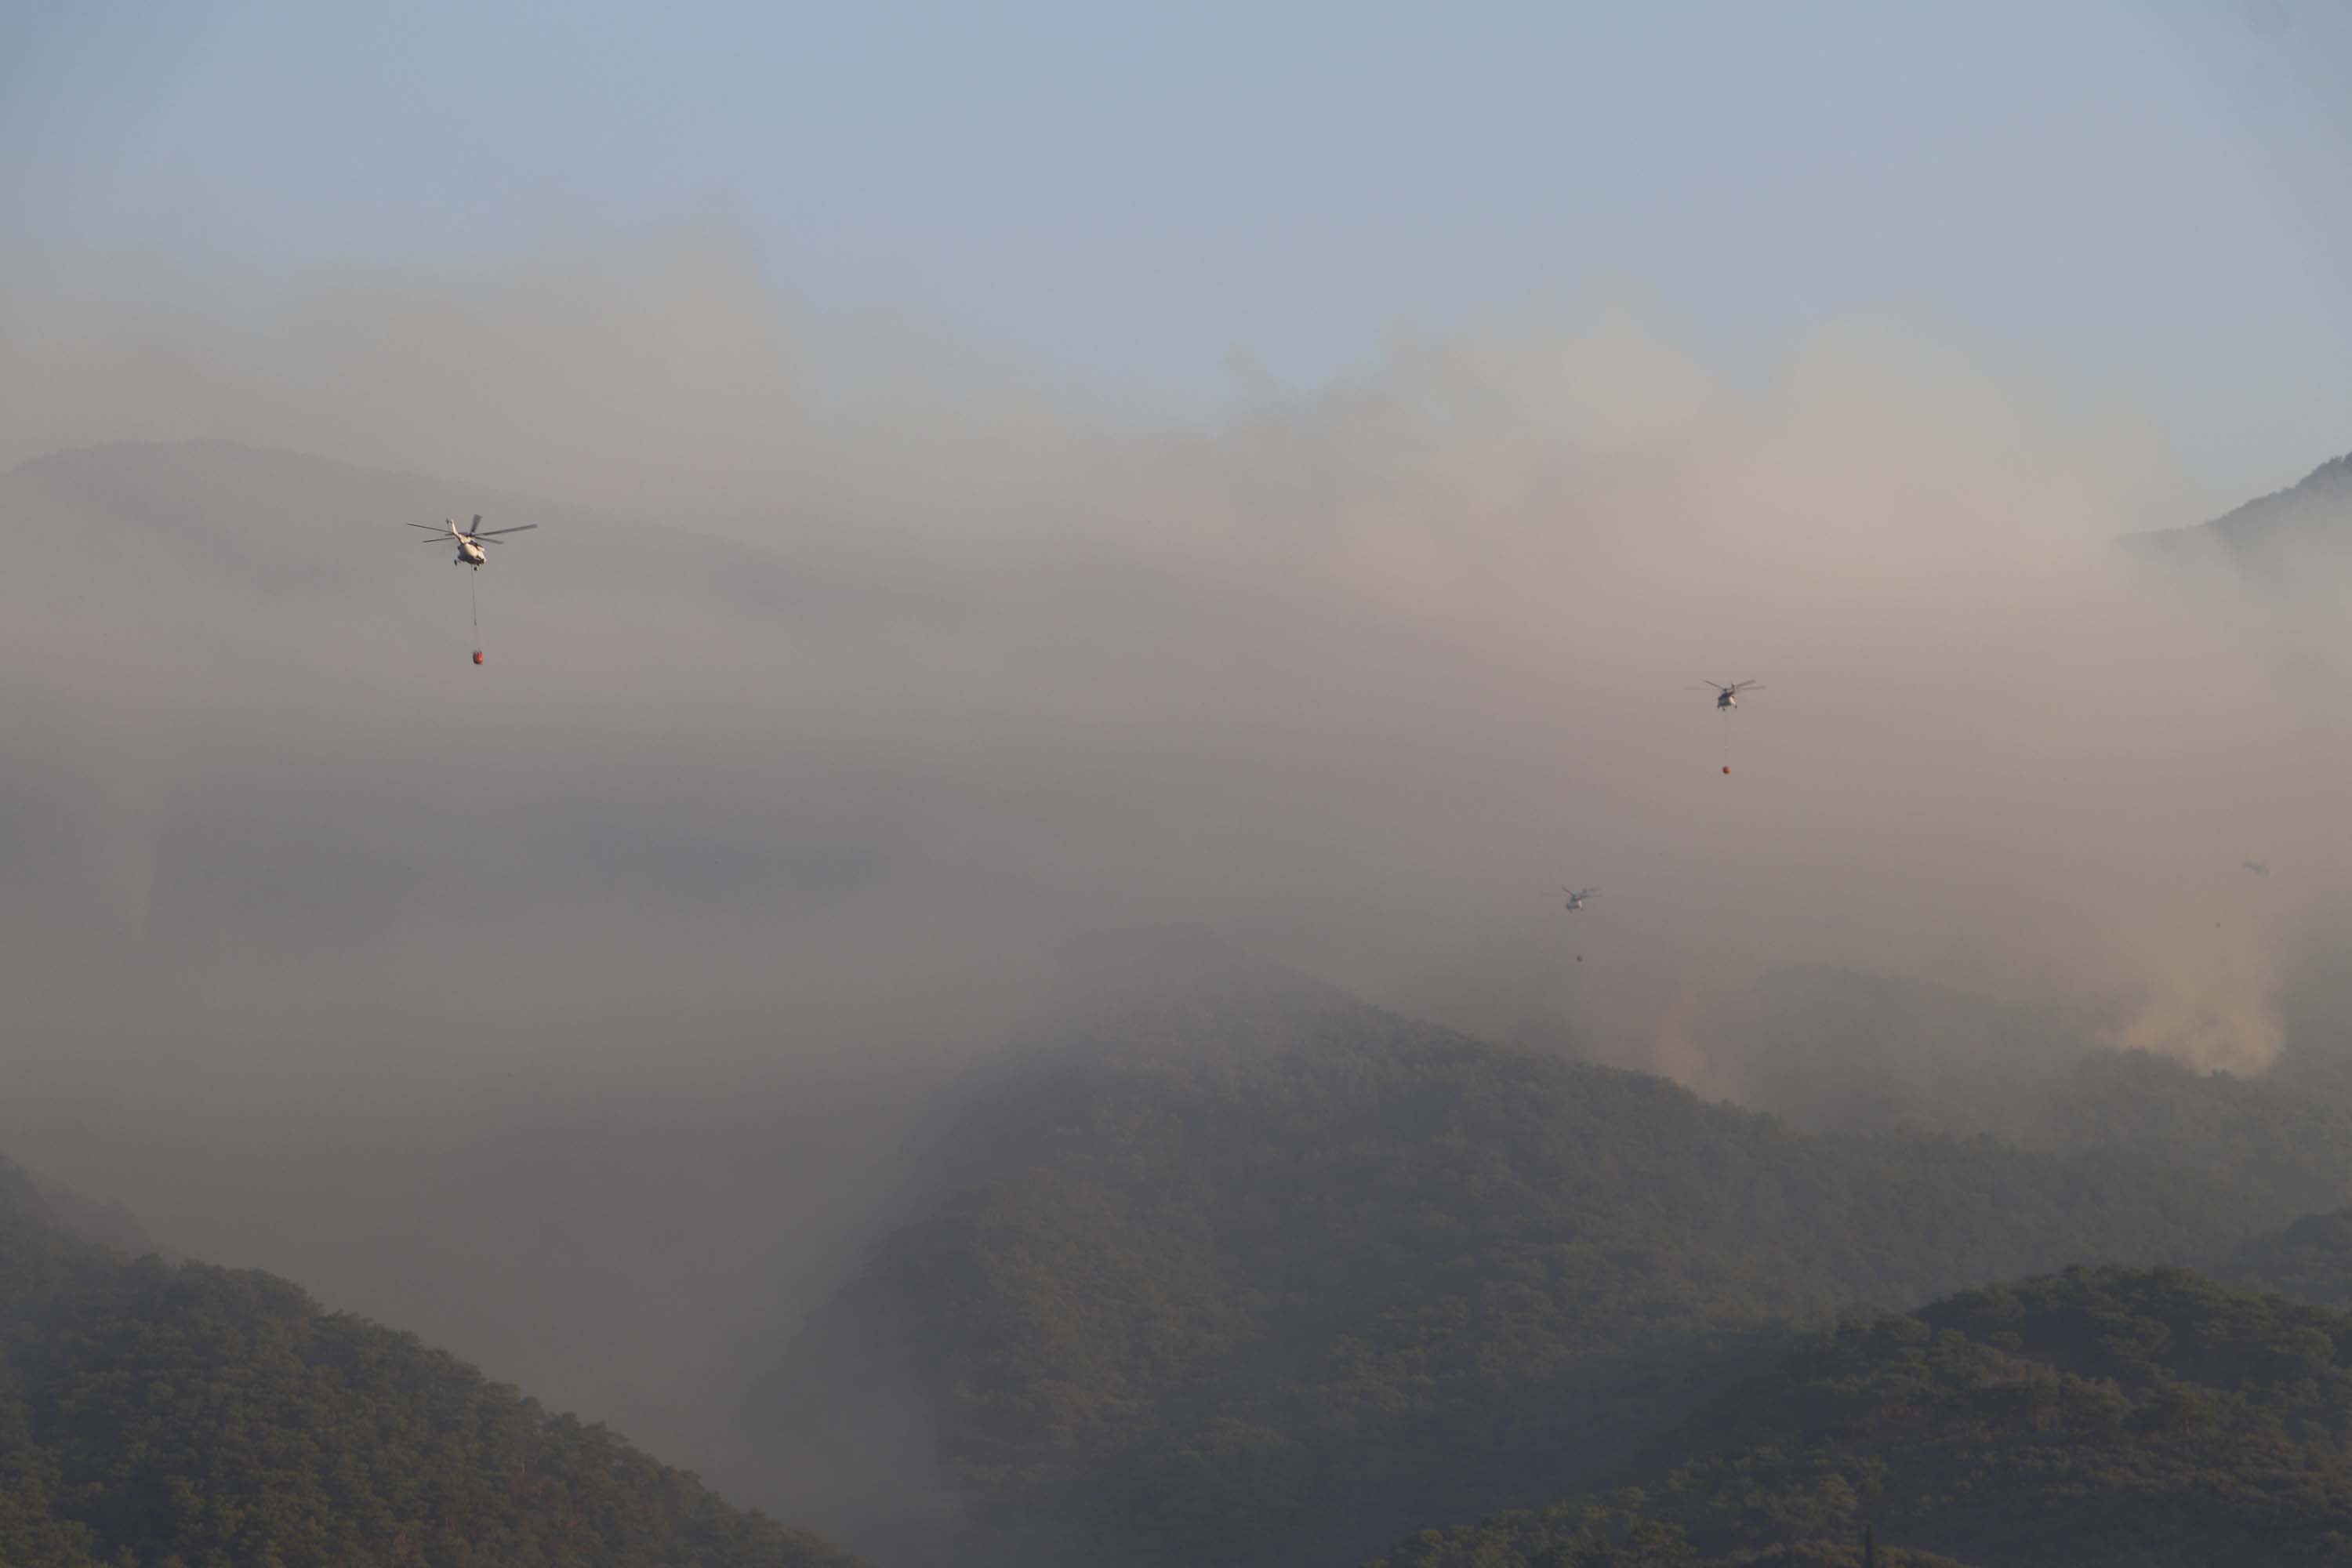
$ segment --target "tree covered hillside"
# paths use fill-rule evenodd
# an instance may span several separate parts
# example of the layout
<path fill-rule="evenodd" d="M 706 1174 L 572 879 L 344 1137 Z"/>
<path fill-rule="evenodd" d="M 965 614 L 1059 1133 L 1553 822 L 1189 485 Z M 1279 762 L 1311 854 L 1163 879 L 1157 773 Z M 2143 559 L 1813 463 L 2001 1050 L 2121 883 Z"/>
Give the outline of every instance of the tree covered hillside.
<path fill-rule="evenodd" d="M 2259 1237 L 2241 1246 L 2217 1272 L 2222 1279 L 2244 1288 L 2271 1291 L 2300 1300 L 2341 1309 L 2352 1308 L 2352 1208 L 2302 1217 L 2280 1231 Z"/>
<path fill-rule="evenodd" d="M 407 1336 L 320 1310 L 294 1287 L 264 1274 L 123 1258 L 58 1232 L 35 1215 L 36 1190 L 21 1172 L 0 1164 L 0 1563 L 16 1568 L 138 1564 L 162 1568 L 382 1564 L 592 1564 L 620 1568 L 816 1568 L 852 1562 L 815 1538 L 732 1510 L 686 1474 L 659 1466 L 601 1427 L 555 1415 Z"/>
<path fill-rule="evenodd" d="M 1714 1075 L 1737 1084 L 1741 1103 L 1785 1117 L 1800 1128 L 1995 1138 L 2030 1149 L 2109 1154 L 2196 1173 L 2270 1209 L 2278 1218 L 2352 1202 L 2352 1092 L 2327 1072 L 2329 1049 L 2339 1050 L 2341 1004 L 2319 1019 L 2302 1018 L 2285 1058 L 2272 1073 L 2251 1077 L 2198 1070 L 2146 1050 L 2107 1050 L 2046 1014 L 1917 981 L 1827 968 L 1774 971 L 1706 1022 Z"/>
<path fill-rule="evenodd" d="M 1793 1321 L 1821 1321 L 1855 1301 L 1895 1309 L 1975 1283 L 2085 1260 L 2176 1260 L 2210 1256 L 2284 1215 L 2273 1204 L 2149 1161 L 2106 1153 L 2026 1153 L 1990 1143 L 1809 1136 L 1647 1077 L 1491 1047 L 1341 999 L 1168 1005 L 1032 1059 L 971 1102 L 971 1137 L 940 1131 L 965 1185 L 927 1218 L 889 1236 L 763 1394 L 771 1431 L 887 1386 L 930 1410 L 950 1478 L 1002 1557 L 1027 1562 L 1311 1563 L 1357 1559 L 1433 1518 L 1464 1518 L 1591 1482 Z"/>
<path fill-rule="evenodd" d="M 1562 1563 L 1843 1562 L 1868 1521 L 1883 1542 L 2002 1568 L 2201 1568 L 2237 1562 L 2314 1568 L 2352 1561 L 2352 1316 L 2231 1290 L 2193 1273 L 2100 1269 L 1972 1291 L 1914 1314 L 1848 1325 L 1795 1350 L 1686 1425 L 1632 1472 L 1641 1483 L 1609 1499 L 1496 1516 L 1475 1527 L 1420 1533 L 1392 1552 L 1379 1568 L 1523 1568 Z M 1657 1542 L 1647 1558 L 1621 1543 Z M 1620 1544 L 1577 1555 L 1599 1537 Z"/>
<path fill-rule="evenodd" d="M 1581 1501 L 1498 1515 L 1476 1526 L 1419 1532 L 1388 1557 L 1365 1564 L 1363 1568 L 1973 1568 L 1945 1555 L 1885 1544 L 1867 1536 L 1851 1541 L 1803 1534 L 1760 1551 L 1738 1548 L 1726 1554 L 1702 1551 L 1687 1531 L 1643 1510 L 1649 1500 L 1636 1489 L 1621 1492 L 1606 1501 Z"/>

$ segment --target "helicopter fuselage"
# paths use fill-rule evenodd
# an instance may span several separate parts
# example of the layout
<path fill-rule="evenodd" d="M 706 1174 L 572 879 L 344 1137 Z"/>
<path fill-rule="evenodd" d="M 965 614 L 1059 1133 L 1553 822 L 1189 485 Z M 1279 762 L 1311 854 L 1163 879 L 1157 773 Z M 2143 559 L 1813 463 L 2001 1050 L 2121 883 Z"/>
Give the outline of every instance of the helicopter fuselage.
<path fill-rule="evenodd" d="M 1723 692 L 1718 695 L 1717 705 L 1719 710 L 1728 710 L 1738 707 L 1737 694 Z"/>
<path fill-rule="evenodd" d="M 457 542 L 457 554 L 452 563 L 478 566 L 485 563 L 486 556 L 481 545 L 474 541 L 461 538 Z"/>

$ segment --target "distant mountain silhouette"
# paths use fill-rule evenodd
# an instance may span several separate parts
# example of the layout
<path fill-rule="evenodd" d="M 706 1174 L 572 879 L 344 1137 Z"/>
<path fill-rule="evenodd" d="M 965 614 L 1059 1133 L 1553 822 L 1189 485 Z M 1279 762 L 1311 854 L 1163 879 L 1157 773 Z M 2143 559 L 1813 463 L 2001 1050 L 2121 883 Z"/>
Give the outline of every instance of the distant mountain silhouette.
<path fill-rule="evenodd" d="M 2184 558 L 2217 551 L 2245 568 L 2278 568 L 2317 551 L 2352 551 L 2352 453 L 2322 464 L 2295 486 L 2251 500 L 2206 524 L 2134 536 L 2133 542 L 2163 557 Z"/>

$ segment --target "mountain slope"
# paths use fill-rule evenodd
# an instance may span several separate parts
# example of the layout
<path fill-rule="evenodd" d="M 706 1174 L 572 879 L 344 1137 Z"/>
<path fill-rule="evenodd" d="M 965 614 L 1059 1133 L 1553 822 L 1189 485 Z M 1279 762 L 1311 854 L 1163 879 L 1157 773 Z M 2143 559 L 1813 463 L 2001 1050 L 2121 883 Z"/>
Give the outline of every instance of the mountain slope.
<path fill-rule="evenodd" d="M 933 1412 L 948 1468 L 1003 1557 L 1043 1562 L 1344 1562 L 1432 1517 L 1464 1517 L 1559 1490 L 1562 1477 L 1597 1478 L 1788 1324 L 1860 1300 L 1897 1307 L 1969 1284 L 2084 1259 L 2176 1260 L 2213 1255 L 2292 1210 L 2145 1159 L 2022 1152 L 1990 1143 L 1809 1137 L 1646 1077 L 1495 1047 L 1341 1000 L 1276 1009 L 1207 1000 L 1122 1020 L 1010 1069 L 997 1096 L 972 1104 L 1000 1136 L 993 1167 L 964 1162 L 965 1190 L 886 1240 L 762 1397 L 793 1409 L 826 1409 L 854 1389 L 896 1387 Z"/>
<path fill-rule="evenodd" d="M 1708 1020 L 1703 1033 L 1713 1079 L 1738 1084 L 1741 1102 L 1806 1129 L 1995 1138 L 2030 1149 L 2136 1159 L 2195 1173 L 2288 1215 L 2352 1201 L 2352 1097 L 2313 1075 L 2313 1047 L 2293 1040 L 2278 1069 L 2259 1078 L 2200 1071 L 2149 1051 L 2102 1049 L 2051 1016 L 1926 983 L 1831 968 L 1774 971 Z M 2333 1037 L 2341 1030 L 2313 1028 L 2311 1035 Z"/>
<path fill-rule="evenodd" d="M 2216 1274 L 2242 1288 L 2270 1291 L 2299 1300 L 2338 1309 L 2352 1308 L 2352 1207 L 2303 1216 L 2284 1229 L 2254 1238 L 2240 1247 Z"/>
<path fill-rule="evenodd" d="M 2272 548 L 2291 538 L 2325 538 L 2339 542 L 2352 528 L 2352 454 L 2326 461 L 2294 487 L 2248 501 L 2205 526 L 2234 551 L 2246 552 Z"/>
<path fill-rule="evenodd" d="M 2132 542 L 2160 558 L 2184 559 L 2213 550 L 2266 577 L 2326 553 L 2340 553 L 2352 539 L 2352 454 L 2326 461 L 2294 486 L 2246 502 L 2206 524 L 2134 536 Z"/>
<path fill-rule="evenodd" d="M 36 1218 L 32 1184 L 13 1168 L 0 1167 L 0 1561 L 14 1568 L 81 1568 L 100 1563 L 457 1564 L 755 1565 L 816 1568 L 853 1562 L 815 1538 L 732 1510 L 688 1475 L 656 1464 L 604 1429 L 556 1415 L 405 1336 L 348 1317 L 321 1314 L 296 1288 L 265 1275 L 146 1259 L 137 1263 L 66 1236 Z"/>
<path fill-rule="evenodd" d="M 215 443 L 110 446 L 43 458 L 0 475 L 0 700 L 13 744 L 0 798 L 0 981 L 12 1004 L 0 1064 L 0 1144 L 35 1170 L 125 1203 L 166 1252 L 270 1268 L 329 1304 L 406 1329 L 505 1381 L 718 1475 L 731 1456 L 698 1437 L 721 1421 L 764 1349 L 782 1281 L 821 1301 L 865 1238 L 861 1157 L 911 1113 L 914 1042 L 986 1025 L 973 924 L 920 861 L 950 838 L 961 787 L 944 778 L 885 788 L 858 716 L 932 686 L 927 607 L 898 587 L 765 546 L 792 530 L 743 513 L 634 519 L 438 478 Z M 404 521 L 535 522 L 476 577 Z M 924 957 L 924 986 L 847 961 L 927 921 L 950 934 Z M 85 1209 L 70 1227 L 138 1254 L 142 1239 Z"/>
<path fill-rule="evenodd" d="M 136 1257 L 160 1250 L 136 1217 L 120 1204 L 93 1199 L 70 1188 L 28 1177 L 29 1187 L 19 1187 L 19 1193 L 28 1193 L 28 1208 L 35 1216 L 70 1237 Z"/>
<path fill-rule="evenodd" d="M 1784 1356 L 1658 1447 L 1608 1510 L 1586 1501 L 1494 1518 L 1478 1526 L 1418 1534 L 1391 1555 L 1385 1568 L 1506 1568 L 1560 1562 L 1601 1517 L 1618 1538 L 1641 1531 L 1681 1552 L 1735 1561 L 1840 1561 L 1869 1521 L 1883 1541 L 2005 1568 L 2197 1568 L 2219 1563 L 2332 1565 L 2352 1555 L 2352 1317 L 2232 1290 L 2185 1271 L 2084 1270 L 1968 1293 L 1913 1314 L 1848 1325 Z"/>

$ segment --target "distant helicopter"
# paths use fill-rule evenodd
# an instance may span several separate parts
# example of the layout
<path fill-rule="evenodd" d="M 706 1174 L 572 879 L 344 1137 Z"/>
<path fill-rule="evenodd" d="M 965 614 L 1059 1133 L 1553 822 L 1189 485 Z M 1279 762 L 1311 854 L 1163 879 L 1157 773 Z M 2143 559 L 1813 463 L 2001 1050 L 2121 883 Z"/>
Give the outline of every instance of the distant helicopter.
<path fill-rule="evenodd" d="M 429 542 L 455 542 L 457 552 L 452 563 L 468 565 L 478 569 L 486 560 L 483 544 L 499 542 L 499 536 L 535 529 L 537 524 L 528 523 L 494 531 L 479 531 L 480 514 L 473 514 L 471 529 L 460 530 L 452 519 L 445 519 L 445 529 L 436 530 L 429 525 L 411 523 L 406 526 L 423 529 L 435 536 Z"/>
<path fill-rule="evenodd" d="M 1744 680 L 1727 685 L 1708 681 L 1701 682 L 1703 686 L 1711 688 L 1717 692 L 1717 704 L 1719 710 L 1728 710 L 1738 707 L 1738 695 L 1743 691 L 1760 689 L 1760 683 L 1753 680 Z"/>
<path fill-rule="evenodd" d="M 1571 889 L 1563 888 L 1563 891 L 1568 892 L 1568 901 L 1565 907 L 1570 911 L 1579 910 L 1583 907 L 1586 900 L 1600 890 L 1594 887 L 1582 889 Z"/>

